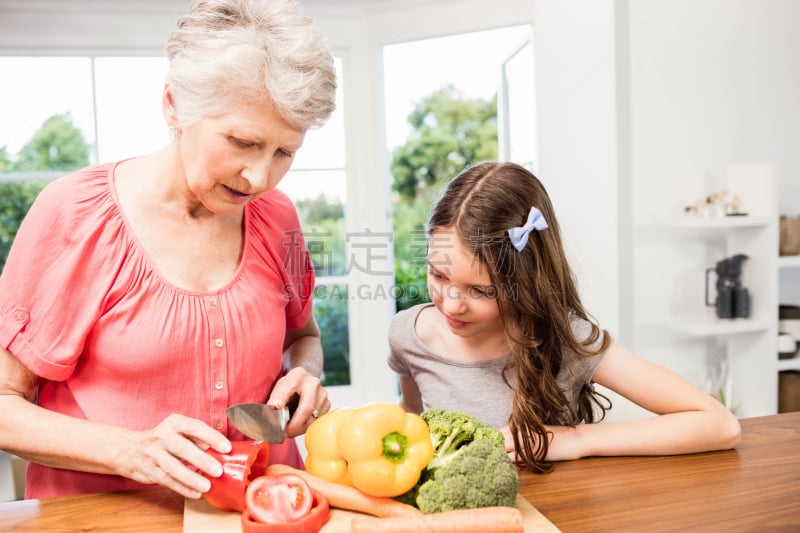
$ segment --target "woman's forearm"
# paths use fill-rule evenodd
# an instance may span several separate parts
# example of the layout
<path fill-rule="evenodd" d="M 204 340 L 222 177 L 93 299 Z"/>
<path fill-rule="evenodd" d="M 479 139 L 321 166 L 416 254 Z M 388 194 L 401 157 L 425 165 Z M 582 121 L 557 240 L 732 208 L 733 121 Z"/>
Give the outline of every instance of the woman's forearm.
<path fill-rule="evenodd" d="M 0 395 L 0 410 L 3 414 L 0 420 L 0 448 L 19 457 L 48 466 L 104 474 L 117 474 L 114 465 L 119 452 L 119 445 L 125 441 L 131 431 L 123 428 L 81 420 L 41 408 L 17 395 Z"/>

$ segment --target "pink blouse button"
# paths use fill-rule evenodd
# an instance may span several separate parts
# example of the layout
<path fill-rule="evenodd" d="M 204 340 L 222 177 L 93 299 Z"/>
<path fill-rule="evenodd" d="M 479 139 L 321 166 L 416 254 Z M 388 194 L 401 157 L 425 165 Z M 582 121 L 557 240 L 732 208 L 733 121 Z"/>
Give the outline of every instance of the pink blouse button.
<path fill-rule="evenodd" d="M 217 305 L 217 299 L 213 297 L 211 298 L 209 298 L 208 302 L 212 307 Z"/>
<path fill-rule="evenodd" d="M 21 322 L 27 320 L 28 316 L 27 310 L 23 309 L 16 309 L 14 313 L 14 319 Z"/>
<path fill-rule="evenodd" d="M 222 339 L 221 338 L 217 338 L 214 342 L 215 346 L 220 348 L 223 347 L 224 343 Z"/>
<path fill-rule="evenodd" d="M 214 384 L 214 388 L 217 390 L 222 390 L 224 386 L 223 382 L 221 381 L 216 381 Z"/>
<path fill-rule="evenodd" d="M 215 428 L 218 430 L 222 430 L 224 426 L 222 422 L 221 421 L 217 421 L 215 424 Z"/>

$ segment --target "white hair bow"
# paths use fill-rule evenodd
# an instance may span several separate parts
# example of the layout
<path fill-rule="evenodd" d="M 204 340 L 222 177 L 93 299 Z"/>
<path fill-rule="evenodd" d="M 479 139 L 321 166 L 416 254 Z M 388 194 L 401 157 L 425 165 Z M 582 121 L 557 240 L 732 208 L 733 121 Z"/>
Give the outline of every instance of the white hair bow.
<path fill-rule="evenodd" d="M 524 249 L 528 241 L 530 232 L 534 230 L 539 231 L 546 229 L 548 225 L 544 217 L 539 209 L 535 207 L 531 207 L 526 223 L 522 226 L 510 228 L 508 234 L 511 242 L 515 249 L 520 252 Z"/>

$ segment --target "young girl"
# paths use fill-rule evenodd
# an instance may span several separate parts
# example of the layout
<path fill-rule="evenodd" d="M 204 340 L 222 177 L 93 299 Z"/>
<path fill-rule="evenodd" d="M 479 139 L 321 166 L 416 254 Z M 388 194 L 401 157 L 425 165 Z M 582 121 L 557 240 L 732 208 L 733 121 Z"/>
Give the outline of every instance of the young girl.
<path fill-rule="evenodd" d="M 505 432 L 507 448 L 521 464 L 539 473 L 551 470 L 553 461 L 605 455 L 648 455 L 677 454 L 732 448 L 741 439 L 739 421 L 715 398 L 670 371 L 633 354 L 594 323 L 581 303 L 562 245 L 559 227 L 549 198 L 541 182 L 523 167 L 510 163 L 483 163 L 466 170 L 452 181 L 434 207 L 428 226 L 428 287 L 432 302 L 397 313 L 390 330 L 390 367 L 399 374 L 402 406 L 408 411 L 418 413 L 433 406 L 464 411 Z M 591 424 L 602 419 L 611 404 L 592 388 L 597 382 L 659 416 L 623 423 Z"/>

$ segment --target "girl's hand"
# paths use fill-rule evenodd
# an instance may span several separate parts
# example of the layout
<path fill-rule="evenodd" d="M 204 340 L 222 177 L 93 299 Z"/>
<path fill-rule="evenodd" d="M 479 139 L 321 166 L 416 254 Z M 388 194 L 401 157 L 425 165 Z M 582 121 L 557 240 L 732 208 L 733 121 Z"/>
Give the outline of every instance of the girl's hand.
<path fill-rule="evenodd" d="M 201 421 L 173 413 L 155 427 L 149 430 L 131 433 L 121 447 L 114 469 L 121 475 L 145 484 L 160 484 L 188 498 L 197 499 L 210 488 L 210 481 L 199 472 L 204 472 L 212 477 L 219 477 L 222 473 L 221 465 L 203 450 L 211 448 L 223 453 L 230 451 L 231 442 L 220 433 Z"/>
<path fill-rule="evenodd" d="M 286 427 L 286 437 L 291 438 L 305 433 L 306 429 L 315 419 L 329 411 L 331 406 L 327 392 L 322 386 L 319 378 L 309 373 L 302 367 L 294 367 L 288 373 L 276 382 L 267 404 L 280 408 L 286 405 L 294 394 L 299 394 L 299 400 L 297 406 Z"/>
<path fill-rule="evenodd" d="M 510 427 L 507 425 L 498 430 L 503 434 L 505 442 L 505 452 L 514 452 L 515 450 L 514 442 Z"/>
<path fill-rule="evenodd" d="M 551 426 L 549 425 L 544 427 L 551 434 L 548 452 L 546 459 L 550 461 L 559 461 L 579 459 L 583 456 L 580 444 L 580 425 L 575 427 L 561 426 Z"/>
<path fill-rule="evenodd" d="M 582 457 L 580 446 L 580 426 L 573 428 L 569 427 L 549 425 L 545 427 L 550 435 L 550 442 L 546 459 L 550 461 L 556 461 L 577 459 Z M 505 439 L 505 448 L 512 460 L 516 460 L 516 453 L 513 438 L 509 426 L 499 428 Z"/>

